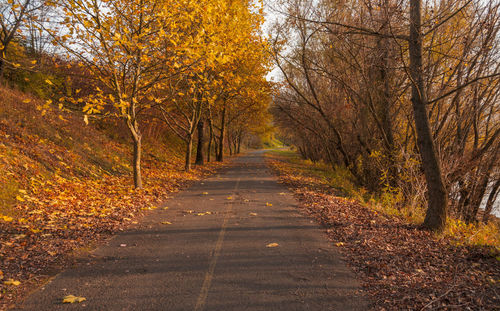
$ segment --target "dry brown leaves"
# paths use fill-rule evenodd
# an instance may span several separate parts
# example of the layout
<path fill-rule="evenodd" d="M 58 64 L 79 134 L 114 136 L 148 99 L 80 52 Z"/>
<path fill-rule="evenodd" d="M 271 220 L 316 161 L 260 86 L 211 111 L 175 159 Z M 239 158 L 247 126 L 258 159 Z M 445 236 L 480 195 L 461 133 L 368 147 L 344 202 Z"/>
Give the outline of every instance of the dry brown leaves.
<path fill-rule="evenodd" d="M 302 204 L 303 208 L 325 227 L 329 236 L 345 257 L 346 261 L 363 281 L 363 285 L 371 301 L 373 310 L 500 310 L 500 263 L 488 249 L 458 246 L 446 239 L 438 239 L 433 235 L 399 219 L 382 215 L 354 201 L 336 196 L 319 181 L 315 184 L 310 178 L 302 180 L 296 170 L 290 170 L 284 161 L 275 159 L 268 162 L 279 175 L 281 181 L 290 187 Z"/>

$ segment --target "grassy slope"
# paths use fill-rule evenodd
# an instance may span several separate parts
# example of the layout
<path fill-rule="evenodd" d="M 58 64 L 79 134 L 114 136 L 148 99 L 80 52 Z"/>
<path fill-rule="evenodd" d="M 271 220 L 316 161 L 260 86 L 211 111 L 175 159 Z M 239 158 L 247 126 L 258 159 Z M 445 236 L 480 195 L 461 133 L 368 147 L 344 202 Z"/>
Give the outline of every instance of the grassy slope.
<path fill-rule="evenodd" d="M 144 190 L 134 191 L 131 186 L 130 147 L 118 124 L 99 124 L 100 131 L 93 125 L 85 125 L 81 115 L 66 111 L 53 110 L 45 113 L 38 109 L 43 103 L 20 92 L 0 87 L 0 173 L 0 272 L 0 277 L 4 282 L 0 283 L 0 310 L 17 300 L 49 274 L 48 270 L 55 265 L 64 265 L 67 261 L 69 252 L 87 245 L 123 228 L 126 224 L 133 223 L 146 210 L 156 208 L 156 203 L 185 184 L 213 171 L 217 164 L 211 164 L 203 168 L 195 168 L 190 174 L 182 171 L 183 163 L 182 144 L 172 138 L 168 144 L 145 144 L 143 166 Z M 10 279 L 20 281 L 20 285 L 4 284 Z"/>

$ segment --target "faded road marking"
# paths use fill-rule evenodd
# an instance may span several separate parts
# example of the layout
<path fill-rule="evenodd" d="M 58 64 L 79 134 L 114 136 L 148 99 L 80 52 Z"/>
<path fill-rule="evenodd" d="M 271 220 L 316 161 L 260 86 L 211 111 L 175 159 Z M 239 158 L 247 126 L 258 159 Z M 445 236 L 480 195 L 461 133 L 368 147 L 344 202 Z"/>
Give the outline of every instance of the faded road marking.
<path fill-rule="evenodd" d="M 209 289 L 213 278 L 215 269 L 222 247 L 227 227 L 228 220 L 234 203 L 230 203 L 227 208 L 219 234 L 211 260 L 209 266 L 209 268 L 206 274 L 194 311 L 202 311 L 208 296 Z M 240 178 L 238 178 L 233 192 L 237 192 L 240 182 Z"/>

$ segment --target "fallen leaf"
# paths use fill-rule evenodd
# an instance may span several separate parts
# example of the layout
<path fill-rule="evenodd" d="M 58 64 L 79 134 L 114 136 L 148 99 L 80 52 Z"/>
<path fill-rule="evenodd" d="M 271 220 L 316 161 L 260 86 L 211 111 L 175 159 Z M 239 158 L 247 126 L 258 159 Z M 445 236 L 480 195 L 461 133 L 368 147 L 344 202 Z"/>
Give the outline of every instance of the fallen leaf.
<path fill-rule="evenodd" d="M 279 195 L 286 195 L 284 194 L 286 193 L 283 192 L 279 193 Z"/>
<path fill-rule="evenodd" d="M 82 302 L 86 300 L 86 298 L 82 297 L 80 297 L 72 295 L 68 295 L 64 297 L 62 302 L 65 303 L 78 303 Z"/>
<path fill-rule="evenodd" d="M 234 197 L 231 196 L 227 197 L 227 200 L 232 200 L 233 198 Z"/>
<path fill-rule="evenodd" d="M 56 252 L 48 251 L 46 252 L 51 256 L 55 256 L 58 254 Z"/>
<path fill-rule="evenodd" d="M 163 224 L 168 225 L 172 224 L 172 223 L 168 221 L 164 221 L 160 223 Z"/>
<path fill-rule="evenodd" d="M 334 244 L 338 247 L 345 245 L 344 244 L 343 242 L 339 242 Z"/>
<path fill-rule="evenodd" d="M 266 206 L 272 206 L 272 204 L 267 202 L 266 201 Z"/>
<path fill-rule="evenodd" d="M 265 246 L 269 248 L 277 247 L 280 245 L 277 243 L 271 243 Z"/>
<path fill-rule="evenodd" d="M 20 281 L 15 280 L 11 278 L 6 281 L 4 281 L 4 284 L 7 285 L 19 286 L 20 285 Z"/>
<path fill-rule="evenodd" d="M 251 216 L 256 216 L 259 214 L 252 212 L 248 214 Z"/>
<path fill-rule="evenodd" d="M 201 194 L 205 195 L 208 195 L 208 192 L 204 192 Z"/>
<path fill-rule="evenodd" d="M 1 216 L 1 217 L 4 221 L 9 222 L 13 221 L 13 218 L 9 216 Z"/>

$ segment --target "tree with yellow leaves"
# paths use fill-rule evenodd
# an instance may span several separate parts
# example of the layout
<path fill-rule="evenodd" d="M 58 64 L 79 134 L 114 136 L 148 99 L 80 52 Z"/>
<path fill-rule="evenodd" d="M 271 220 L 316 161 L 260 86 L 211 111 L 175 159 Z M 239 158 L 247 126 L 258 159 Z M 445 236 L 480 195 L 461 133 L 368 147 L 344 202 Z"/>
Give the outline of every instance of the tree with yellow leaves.
<path fill-rule="evenodd" d="M 174 1 L 150 0 L 64 0 L 52 3 L 64 12 L 64 19 L 59 22 L 59 29 L 49 30 L 55 43 L 64 48 L 89 74 L 89 79 L 94 83 L 95 93 L 79 99 L 84 105 L 83 111 L 86 115 L 99 114 L 119 118 L 125 122 L 133 141 L 133 163 L 134 185 L 137 189 L 142 187 L 141 168 L 141 150 L 142 136 L 140 128 L 140 118 L 143 113 L 153 106 L 162 104 L 164 99 L 151 97 L 155 90 L 161 89 L 176 75 L 192 65 L 190 43 L 190 30 L 195 22 L 194 10 L 200 7 L 196 1 L 184 0 Z"/>

